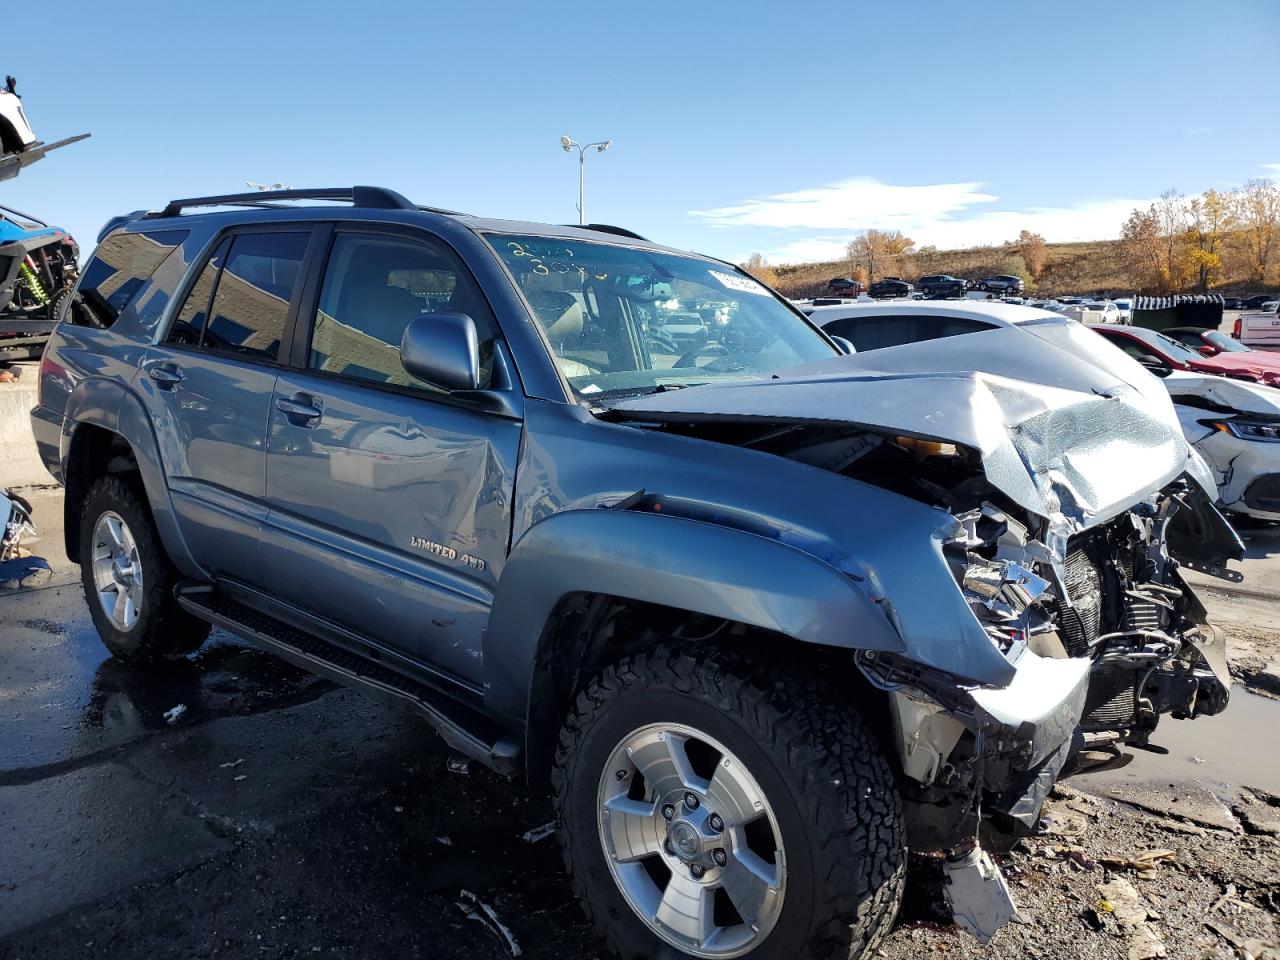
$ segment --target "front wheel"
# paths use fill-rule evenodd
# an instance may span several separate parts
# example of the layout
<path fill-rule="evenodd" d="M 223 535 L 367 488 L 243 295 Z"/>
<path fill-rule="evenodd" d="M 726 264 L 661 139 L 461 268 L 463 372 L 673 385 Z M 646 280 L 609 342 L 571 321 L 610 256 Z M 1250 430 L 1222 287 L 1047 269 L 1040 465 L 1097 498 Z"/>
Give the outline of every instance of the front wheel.
<path fill-rule="evenodd" d="M 906 855 L 900 802 L 887 762 L 853 706 L 818 679 L 800 671 L 785 672 L 717 651 L 693 656 L 662 646 L 607 668 L 583 690 L 561 734 L 554 775 L 563 847 L 573 886 L 601 936 L 624 957 L 856 957 L 875 948 L 893 921 L 901 896 Z"/>

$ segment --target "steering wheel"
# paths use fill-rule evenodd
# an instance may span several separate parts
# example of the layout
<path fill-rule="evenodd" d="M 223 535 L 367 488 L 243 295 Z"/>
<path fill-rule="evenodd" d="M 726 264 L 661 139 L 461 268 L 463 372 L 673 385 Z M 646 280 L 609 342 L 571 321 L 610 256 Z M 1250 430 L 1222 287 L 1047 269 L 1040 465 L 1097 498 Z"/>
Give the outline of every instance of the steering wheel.
<path fill-rule="evenodd" d="M 731 355 L 731 351 L 721 343 L 705 341 L 684 354 L 673 364 L 673 368 L 687 368 L 696 366 L 696 361 L 699 357 L 712 355 L 727 356 Z"/>

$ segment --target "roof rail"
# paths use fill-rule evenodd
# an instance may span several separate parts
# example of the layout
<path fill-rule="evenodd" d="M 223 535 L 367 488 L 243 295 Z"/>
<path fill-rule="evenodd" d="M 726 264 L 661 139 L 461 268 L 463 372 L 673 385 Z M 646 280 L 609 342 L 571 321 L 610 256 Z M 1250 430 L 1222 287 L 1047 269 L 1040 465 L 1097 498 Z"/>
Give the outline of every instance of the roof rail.
<path fill-rule="evenodd" d="M 350 187 L 307 189 L 289 189 L 182 199 L 170 201 L 161 212 L 147 215 L 151 219 L 178 216 L 185 208 L 233 205 L 256 206 L 270 206 L 277 200 L 323 200 L 346 201 L 357 207 L 381 209 L 418 210 L 418 206 L 400 194 L 387 188 L 372 186 L 354 186 Z"/>
<path fill-rule="evenodd" d="M 649 242 L 648 239 L 626 228 L 608 224 L 591 223 L 583 225 L 565 225 L 568 226 L 576 226 L 581 229 L 610 234 Z"/>

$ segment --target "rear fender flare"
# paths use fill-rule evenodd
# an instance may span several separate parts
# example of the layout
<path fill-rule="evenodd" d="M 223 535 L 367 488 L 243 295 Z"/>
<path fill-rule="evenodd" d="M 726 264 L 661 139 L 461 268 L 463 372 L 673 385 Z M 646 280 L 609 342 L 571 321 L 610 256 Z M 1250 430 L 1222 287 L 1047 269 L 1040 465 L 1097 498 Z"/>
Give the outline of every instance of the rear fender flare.
<path fill-rule="evenodd" d="M 63 475 L 67 479 L 69 462 L 77 429 L 87 425 L 96 426 L 115 434 L 127 442 L 132 450 L 158 533 L 169 557 L 183 575 L 195 578 L 205 578 L 203 570 L 191 555 L 179 526 L 160 458 L 159 449 L 150 419 L 139 398 L 123 385 L 103 378 L 90 378 L 81 383 L 69 398 L 65 413 L 61 455 Z M 69 554 L 75 549 L 75 544 L 68 544 Z"/>
<path fill-rule="evenodd" d="M 532 526 L 512 549 L 499 584 L 483 644 L 487 708 L 513 724 L 525 726 L 538 680 L 536 670 L 546 625 L 563 598 L 575 593 L 595 593 L 656 604 L 763 628 L 805 643 L 860 650 L 903 651 L 905 646 L 887 617 L 850 576 L 801 549 L 752 533 L 699 521 L 624 510 L 593 509 L 561 512 Z"/>

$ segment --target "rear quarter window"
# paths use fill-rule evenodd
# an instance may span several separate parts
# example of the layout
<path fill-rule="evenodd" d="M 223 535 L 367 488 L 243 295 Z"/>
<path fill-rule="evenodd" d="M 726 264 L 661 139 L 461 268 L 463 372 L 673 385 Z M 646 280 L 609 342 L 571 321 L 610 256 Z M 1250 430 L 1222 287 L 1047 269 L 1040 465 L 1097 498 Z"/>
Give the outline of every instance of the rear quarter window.
<path fill-rule="evenodd" d="M 185 229 L 149 232 L 117 232 L 103 240 L 86 266 L 65 319 L 72 324 L 104 328 L 111 327 L 165 260 L 178 249 L 189 234 Z"/>

